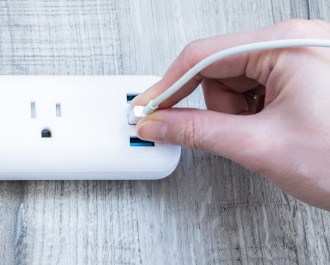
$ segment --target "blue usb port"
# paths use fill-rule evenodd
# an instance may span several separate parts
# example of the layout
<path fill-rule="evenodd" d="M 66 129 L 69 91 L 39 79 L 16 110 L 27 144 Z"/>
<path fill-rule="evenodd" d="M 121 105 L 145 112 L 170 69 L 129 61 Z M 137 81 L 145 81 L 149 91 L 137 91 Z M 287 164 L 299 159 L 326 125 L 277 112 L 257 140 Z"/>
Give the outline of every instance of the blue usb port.
<path fill-rule="evenodd" d="M 139 139 L 141 138 L 135 137 L 130 137 L 130 146 L 137 147 L 151 147 L 155 145 L 154 142 L 146 141 Z"/>
<path fill-rule="evenodd" d="M 131 101 L 139 94 L 127 94 L 127 103 L 131 103 Z"/>

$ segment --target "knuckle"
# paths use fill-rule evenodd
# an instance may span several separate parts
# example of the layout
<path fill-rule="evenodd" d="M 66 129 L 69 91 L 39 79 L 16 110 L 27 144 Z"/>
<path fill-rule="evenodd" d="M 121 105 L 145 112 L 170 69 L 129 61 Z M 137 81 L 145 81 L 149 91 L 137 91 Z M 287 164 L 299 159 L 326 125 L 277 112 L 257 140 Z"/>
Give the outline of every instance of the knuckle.
<path fill-rule="evenodd" d="M 312 20 L 295 19 L 287 21 L 278 24 L 279 28 L 277 29 L 284 34 L 286 39 L 309 39 L 313 38 L 318 39 L 323 39 L 328 36 L 330 38 L 330 30 L 329 23 L 323 21 L 317 20 Z M 296 47 L 298 48 L 288 50 L 280 54 L 285 55 L 291 54 L 295 55 L 299 54 L 300 55 L 313 56 L 317 59 L 320 55 L 320 50 L 313 47 Z M 289 58 L 283 55 L 284 60 L 281 62 L 286 62 Z M 324 25 L 327 24 L 327 26 Z"/>
<path fill-rule="evenodd" d="M 326 21 L 317 19 L 314 19 L 310 21 L 314 27 L 313 28 L 313 34 L 317 35 L 315 36 L 317 37 L 324 38 L 330 38 L 330 23 Z"/>
<path fill-rule="evenodd" d="M 307 30 L 311 27 L 311 23 L 309 21 L 301 19 L 295 19 L 285 22 L 285 26 L 289 33 L 302 37 L 309 34 L 311 33 Z"/>
<path fill-rule="evenodd" d="M 182 128 L 181 132 L 179 134 L 179 140 L 182 144 L 184 146 L 189 149 L 198 149 L 202 146 L 203 132 L 201 121 L 198 115 L 191 115 L 187 120 Z"/>
<path fill-rule="evenodd" d="M 324 35 L 324 30 L 320 28 L 320 22 L 316 20 L 292 19 L 294 20 L 292 20 L 286 21 L 282 23 L 281 23 L 284 28 L 284 30 L 288 33 L 288 37 L 295 38 L 305 38 L 318 37 Z"/>
<path fill-rule="evenodd" d="M 324 20 L 318 19 L 313 19 L 309 21 L 319 25 L 330 26 L 330 23 Z"/>
<path fill-rule="evenodd" d="M 199 55 L 198 57 L 200 45 L 200 40 L 194 40 L 186 45 L 182 51 L 180 55 L 188 67 L 191 68 L 196 65 L 199 59 Z"/>

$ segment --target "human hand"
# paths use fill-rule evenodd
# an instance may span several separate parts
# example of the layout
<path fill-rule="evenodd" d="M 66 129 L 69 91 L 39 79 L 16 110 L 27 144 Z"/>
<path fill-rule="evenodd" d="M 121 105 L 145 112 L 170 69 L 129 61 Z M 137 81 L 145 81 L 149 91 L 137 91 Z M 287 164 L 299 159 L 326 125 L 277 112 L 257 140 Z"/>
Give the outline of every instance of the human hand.
<path fill-rule="evenodd" d="M 137 126 L 138 136 L 143 139 L 170 143 L 188 148 L 205 150 L 231 159 L 251 170 L 258 172 L 288 193 L 305 202 L 330 211 L 330 120 L 328 116 L 330 112 L 330 48 L 310 48 L 304 47 L 251 52 L 229 57 L 214 63 L 203 70 L 171 97 L 160 105 L 158 110 L 140 120 Z M 237 33 L 198 40 L 188 44 L 171 66 L 160 81 L 132 101 L 132 106 L 145 105 L 164 91 L 201 60 L 216 52 L 232 47 L 249 43 L 279 39 L 308 38 L 330 39 L 330 24 L 323 21 L 312 21 L 294 20 L 277 24 L 251 32 Z M 193 91 L 201 82 L 208 110 L 170 108 Z"/>

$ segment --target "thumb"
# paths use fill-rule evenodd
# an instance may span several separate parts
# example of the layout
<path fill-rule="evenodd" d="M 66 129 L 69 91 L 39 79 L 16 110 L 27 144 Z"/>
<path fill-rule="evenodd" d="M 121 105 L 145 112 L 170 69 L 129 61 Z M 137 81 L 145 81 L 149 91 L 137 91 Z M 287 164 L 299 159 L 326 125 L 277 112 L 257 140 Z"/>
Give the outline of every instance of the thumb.
<path fill-rule="evenodd" d="M 266 135 L 264 126 L 260 126 L 261 122 L 257 115 L 237 115 L 221 113 L 209 110 L 189 109 L 175 109 L 169 109 L 159 110 L 141 119 L 137 125 L 137 133 L 140 138 L 151 141 L 165 142 L 175 145 L 180 145 L 189 149 L 198 149 L 214 153 L 231 159 L 252 170 L 259 171 L 259 166 L 264 153 L 268 142 L 264 136 Z"/>

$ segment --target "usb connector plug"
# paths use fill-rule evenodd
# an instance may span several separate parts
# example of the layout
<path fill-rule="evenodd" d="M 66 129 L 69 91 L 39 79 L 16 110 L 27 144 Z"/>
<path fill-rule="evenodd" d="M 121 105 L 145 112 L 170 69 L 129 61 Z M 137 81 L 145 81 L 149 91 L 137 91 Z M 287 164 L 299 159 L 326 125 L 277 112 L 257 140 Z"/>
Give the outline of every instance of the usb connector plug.
<path fill-rule="evenodd" d="M 145 116 L 144 111 L 145 107 L 143 106 L 136 106 L 129 112 L 128 117 L 128 123 L 131 125 L 136 125 L 140 119 L 144 117 Z"/>

